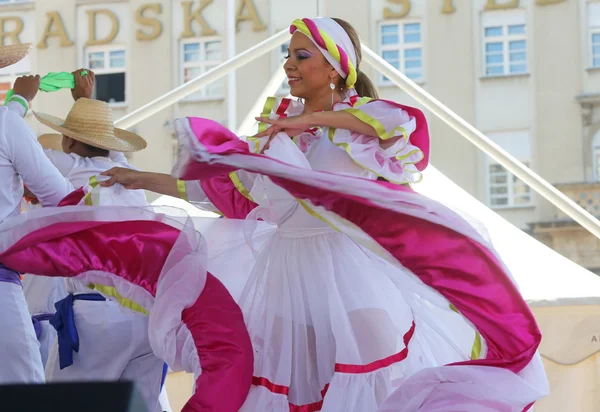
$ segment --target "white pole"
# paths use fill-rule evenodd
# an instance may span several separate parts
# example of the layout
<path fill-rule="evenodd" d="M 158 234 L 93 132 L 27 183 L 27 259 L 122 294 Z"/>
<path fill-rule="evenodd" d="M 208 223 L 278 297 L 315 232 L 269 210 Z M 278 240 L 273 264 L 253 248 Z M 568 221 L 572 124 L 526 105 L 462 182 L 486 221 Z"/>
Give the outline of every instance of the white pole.
<path fill-rule="evenodd" d="M 371 65 L 409 95 L 419 102 L 426 108 L 470 141 L 477 147 L 492 158 L 555 206 L 577 222 L 594 235 L 600 239 L 600 222 L 589 213 L 505 151 L 483 134 L 393 67 L 377 54 L 363 44 L 362 48 L 364 61 Z"/>
<path fill-rule="evenodd" d="M 227 91 L 228 119 L 228 128 L 231 130 L 235 130 L 237 123 L 237 100 L 236 71 L 232 71 L 228 74 Z M 236 37 L 235 0 L 227 0 L 226 16 L 227 38 L 227 55 L 230 60 L 234 58 L 236 53 Z"/>
<path fill-rule="evenodd" d="M 130 128 L 141 121 L 168 107 L 205 86 L 219 79 L 231 71 L 236 69 L 246 64 L 267 53 L 276 47 L 284 43 L 290 36 L 289 31 L 286 29 L 271 37 L 231 59 L 223 63 L 190 81 L 178 87 L 173 90 L 128 114 L 115 122 L 115 126 L 124 129 Z"/>
<path fill-rule="evenodd" d="M 255 117 L 259 115 L 264 104 L 267 98 L 274 95 L 286 77 L 285 71 L 281 68 L 277 70 L 269 81 L 265 88 L 249 111 L 237 130 L 237 135 L 239 136 L 244 135 L 249 133 L 254 123 L 256 122 Z"/>
<path fill-rule="evenodd" d="M 317 16 L 320 17 L 326 17 L 325 12 L 326 14 L 325 7 L 325 0 L 316 0 L 317 2 Z"/>

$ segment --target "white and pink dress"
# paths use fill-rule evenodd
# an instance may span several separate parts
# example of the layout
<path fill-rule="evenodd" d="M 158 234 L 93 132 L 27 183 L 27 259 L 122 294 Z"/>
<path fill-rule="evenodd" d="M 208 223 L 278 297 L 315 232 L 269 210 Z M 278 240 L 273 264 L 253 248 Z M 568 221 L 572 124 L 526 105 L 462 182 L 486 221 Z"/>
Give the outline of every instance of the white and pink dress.
<path fill-rule="evenodd" d="M 345 110 L 374 127 L 379 137 L 326 128 L 314 128 L 292 138 L 283 133 L 277 134 L 262 155 L 267 138 L 238 138 L 222 126 L 207 119 L 187 118 L 175 121 L 181 148 L 174 175 L 186 181 L 184 197 L 197 206 L 220 210 L 228 219 L 213 220 L 202 232 L 209 245 L 208 270 L 223 282 L 241 307 L 255 352 L 253 385 L 241 411 L 298 412 L 451 411 L 523 411 L 547 392 L 547 381 L 536 352 L 541 338 L 535 320 L 493 248 L 469 223 L 444 206 L 412 191 L 406 183 L 417 183 L 428 159 L 429 143 L 426 120 L 419 110 L 390 102 L 359 97 L 350 92 L 345 101 L 335 105 L 333 110 Z M 304 106 L 295 100 L 270 98 L 261 116 L 275 118 L 302 114 Z M 379 140 L 398 140 L 384 150 Z"/>

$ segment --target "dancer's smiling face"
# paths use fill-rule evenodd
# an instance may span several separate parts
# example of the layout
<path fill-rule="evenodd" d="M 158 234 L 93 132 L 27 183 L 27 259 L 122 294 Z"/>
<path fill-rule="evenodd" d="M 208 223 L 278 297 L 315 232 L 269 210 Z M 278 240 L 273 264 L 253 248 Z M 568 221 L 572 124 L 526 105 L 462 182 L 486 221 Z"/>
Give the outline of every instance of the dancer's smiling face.
<path fill-rule="evenodd" d="M 333 67 L 325 58 L 317 46 L 305 35 L 297 31 L 293 34 L 288 51 L 288 56 L 284 66 L 285 71 L 287 75 L 291 95 L 309 100 L 320 97 L 324 94 L 331 94 L 330 84 L 332 81 L 337 85 L 339 75 Z"/>

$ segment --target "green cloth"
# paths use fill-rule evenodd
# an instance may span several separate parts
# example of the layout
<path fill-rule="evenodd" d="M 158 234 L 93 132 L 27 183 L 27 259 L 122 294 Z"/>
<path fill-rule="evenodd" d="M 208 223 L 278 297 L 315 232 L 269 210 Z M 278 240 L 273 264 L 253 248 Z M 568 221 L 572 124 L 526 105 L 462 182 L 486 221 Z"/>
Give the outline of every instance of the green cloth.
<path fill-rule="evenodd" d="M 73 89 L 75 86 L 75 78 L 72 73 L 64 72 L 52 72 L 41 78 L 39 90 L 43 92 L 54 92 L 63 89 Z M 5 105 L 14 94 L 14 92 L 12 89 L 7 92 L 6 96 Z M 85 71 L 81 71 L 81 76 L 85 75 L 89 72 Z"/>

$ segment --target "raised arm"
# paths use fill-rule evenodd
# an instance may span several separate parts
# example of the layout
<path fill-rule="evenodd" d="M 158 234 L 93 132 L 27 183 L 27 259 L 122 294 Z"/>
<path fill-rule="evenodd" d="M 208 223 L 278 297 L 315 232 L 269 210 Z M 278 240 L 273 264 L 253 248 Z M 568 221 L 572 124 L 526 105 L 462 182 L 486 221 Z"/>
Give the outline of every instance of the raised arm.
<path fill-rule="evenodd" d="M 28 125 L 22 118 L 28 110 L 28 104 L 35 96 L 39 88 L 40 80 L 39 76 L 23 76 L 16 80 L 13 89 L 19 100 L 9 102 L 7 109 L 3 114 L 1 137 L 6 143 L 6 156 L 11 160 L 15 172 L 21 176 L 26 186 L 38 199 L 43 206 L 55 206 L 67 195 L 73 191 L 73 187 L 69 181 L 61 175 L 44 153 L 33 132 Z"/>
<path fill-rule="evenodd" d="M 35 136 L 25 121 L 12 111 L 4 111 L 2 138 L 6 140 L 7 156 L 11 161 L 15 170 L 22 178 L 25 184 L 38 199 L 43 206 L 55 206 L 66 196 L 73 191 L 73 186 L 54 166 L 44 153 Z"/>
<path fill-rule="evenodd" d="M 348 130 L 369 136 L 378 136 L 375 128 L 349 113 L 344 111 L 326 111 L 305 114 L 279 119 L 273 119 L 257 117 L 256 120 L 272 125 L 267 130 L 255 136 L 260 137 L 268 136 L 281 131 L 287 132 L 292 130 L 292 135 L 296 132 L 305 130 L 314 127 L 320 127 L 339 128 Z"/>

